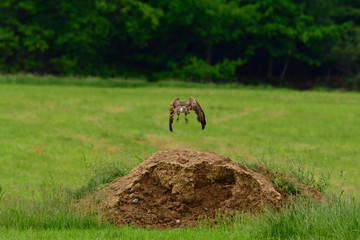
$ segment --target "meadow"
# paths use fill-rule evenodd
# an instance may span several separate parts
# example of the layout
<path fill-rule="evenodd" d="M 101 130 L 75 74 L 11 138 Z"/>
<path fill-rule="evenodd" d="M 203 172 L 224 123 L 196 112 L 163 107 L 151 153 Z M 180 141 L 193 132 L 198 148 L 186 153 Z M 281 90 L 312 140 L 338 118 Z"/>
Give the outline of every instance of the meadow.
<path fill-rule="evenodd" d="M 43 189 L 66 189 L 73 192 L 87 184 L 97 166 L 121 161 L 127 172 L 150 154 L 160 150 L 184 147 L 212 151 L 228 156 L 235 161 L 260 162 L 267 166 L 275 164 L 281 168 L 307 169 L 314 173 L 314 178 L 318 180 L 330 175 L 327 193 L 337 195 L 352 195 L 358 200 L 360 193 L 360 123 L 360 94 L 355 92 L 299 91 L 286 89 L 254 88 L 229 85 L 224 86 L 168 83 L 148 84 L 141 81 L 122 81 L 74 78 L 74 84 L 67 78 L 40 77 L 0 76 L 0 167 L 0 183 L 3 193 L 0 197 L 2 215 L 0 219 L 0 238 L 9 239 L 61 238 L 104 239 L 118 238 L 167 239 L 171 236 L 178 239 L 212 239 L 222 238 L 251 239 L 256 232 L 264 233 L 273 213 L 269 213 L 259 221 L 248 216 L 240 216 L 238 221 L 213 228 L 200 227 L 196 229 L 156 230 L 142 230 L 130 227 L 114 227 L 86 218 L 77 223 L 76 216 L 64 214 L 60 219 L 65 224 L 43 225 L 33 219 L 26 223 L 22 222 L 21 215 L 10 224 L 12 216 L 5 208 L 9 208 L 9 198 L 20 202 L 32 202 L 41 201 Z M 200 103 L 205 113 L 207 122 L 206 128 L 202 131 L 194 113 L 190 113 L 188 125 L 181 116 L 179 123 L 174 122 L 172 134 L 168 129 L 169 105 L 173 98 L 186 99 L 193 95 Z M 324 213 L 341 227 L 341 215 L 359 208 L 359 201 L 354 199 L 339 212 L 328 206 L 318 206 L 316 212 L 322 213 L 319 209 L 333 209 Z M 331 235 L 339 239 L 349 239 L 354 236 Z M 301 213 L 314 212 L 309 207 Z M 277 238 L 292 234 L 290 230 Z M 355 218 L 354 226 L 358 226 L 360 220 Z M 293 234 L 294 239 L 300 239 L 299 235 Z M 67 225 L 70 220 L 76 223 Z M 318 226 L 322 224 L 319 219 Z"/>

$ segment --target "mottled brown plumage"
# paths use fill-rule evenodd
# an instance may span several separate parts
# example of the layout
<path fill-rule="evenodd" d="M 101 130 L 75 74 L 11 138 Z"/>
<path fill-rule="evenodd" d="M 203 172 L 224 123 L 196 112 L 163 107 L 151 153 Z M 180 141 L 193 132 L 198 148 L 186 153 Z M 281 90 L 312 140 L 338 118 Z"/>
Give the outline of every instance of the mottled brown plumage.
<path fill-rule="evenodd" d="M 197 118 L 198 122 L 200 122 L 202 126 L 202 129 L 204 129 L 206 124 L 205 115 L 199 103 L 192 97 L 191 97 L 186 101 L 180 101 L 179 98 L 176 98 L 171 102 L 170 107 L 169 128 L 171 132 L 173 131 L 172 126 L 173 121 L 174 119 L 174 115 L 177 114 L 178 116 L 176 120 L 179 121 L 179 115 L 184 112 L 186 123 L 188 120 L 186 115 L 190 114 L 189 110 L 193 110 L 197 114 Z"/>

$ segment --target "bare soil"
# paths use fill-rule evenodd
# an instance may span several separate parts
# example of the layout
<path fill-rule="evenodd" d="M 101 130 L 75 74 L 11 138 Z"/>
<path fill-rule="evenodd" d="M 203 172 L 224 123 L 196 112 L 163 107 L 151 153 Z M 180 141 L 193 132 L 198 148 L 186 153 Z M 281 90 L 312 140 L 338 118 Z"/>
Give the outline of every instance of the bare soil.
<path fill-rule="evenodd" d="M 160 151 L 151 155 L 135 168 L 126 176 L 116 179 L 96 194 L 103 196 L 103 200 L 99 204 L 107 220 L 118 225 L 134 225 L 140 227 L 150 227 L 161 228 L 193 226 L 197 224 L 201 218 L 214 219 L 218 211 L 227 212 L 241 211 L 246 212 L 258 212 L 265 203 L 279 210 L 289 200 L 290 196 L 286 191 L 277 189 L 270 177 L 275 173 L 262 168 L 257 172 L 253 171 L 238 163 L 234 162 L 229 158 L 210 151 L 204 151 L 188 149 L 176 149 L 168 151 Z M 307 186 L 302 186 L 301 191 L 316 199 L 321 198 L 322 194 Z"/>

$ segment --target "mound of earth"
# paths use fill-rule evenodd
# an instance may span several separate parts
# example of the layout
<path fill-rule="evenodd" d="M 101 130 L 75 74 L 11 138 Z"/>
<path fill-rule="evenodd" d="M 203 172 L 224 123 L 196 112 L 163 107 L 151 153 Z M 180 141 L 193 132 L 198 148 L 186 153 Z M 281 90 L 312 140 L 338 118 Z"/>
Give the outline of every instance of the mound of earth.
<path fill-rule="evenodd" d="M 240 164 L 234 162 L 229 158 L 210 151 L 203 151 L 188 149 L 176 149 L 168 151 L 162 151 L 152 154 L 126 176 L 118 178 L 109 184 L 100 192 L 104 199 L 100 204 L 108 221 L 120 225 L 133 225 L 141 227 L 151 226 L 160 228 L 190 226 L 194 226 L 200 218 L 214 219 L 216 213 L 220 211 L 226 212 L 237 211 L 253 212 L 260 210 L 264 203 L 279 209 L 289 199 L 289 195 L 284 191 L 278 190 L 269 176 L 273 173 L 267 171 L 264 175 L 251 170 Z M 312 189 L 309 193 L 315 196 L 321 194 Z"/>

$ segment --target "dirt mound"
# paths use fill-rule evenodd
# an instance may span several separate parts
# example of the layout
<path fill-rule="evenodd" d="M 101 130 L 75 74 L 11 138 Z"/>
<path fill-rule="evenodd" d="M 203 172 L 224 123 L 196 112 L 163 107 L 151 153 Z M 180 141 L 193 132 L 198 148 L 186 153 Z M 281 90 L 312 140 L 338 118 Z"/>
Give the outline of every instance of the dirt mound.
<path fill-rule="evenodd" d="M 278 190 L 269 177 L 253 171 L 225 157 L 210 151 L 202 151 L 187 149 L 176 149 L 169 151 L 162 151 L 152 154 L 126 176 L 116 179 L 101 191 L 104 197 L 101 205 L 108 220 L 118 225 L 128 224 L 142 227 L 146 226 L 161 227 L 171 227 L 192 226 L 196 224 L 201 217 L 214 218 L 216 212 L 220 210 L 227 211 L 232 211 L 236 210 L 250 212 L 258 211 L 264 203 L 279 209 L 287 200 L 289 196 L 286 192 Z"/>

